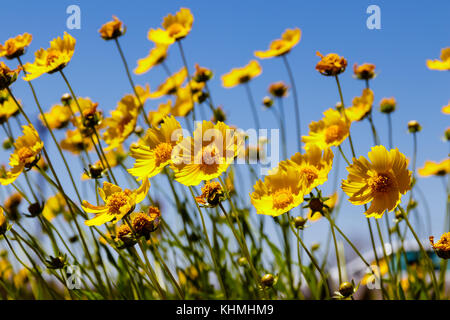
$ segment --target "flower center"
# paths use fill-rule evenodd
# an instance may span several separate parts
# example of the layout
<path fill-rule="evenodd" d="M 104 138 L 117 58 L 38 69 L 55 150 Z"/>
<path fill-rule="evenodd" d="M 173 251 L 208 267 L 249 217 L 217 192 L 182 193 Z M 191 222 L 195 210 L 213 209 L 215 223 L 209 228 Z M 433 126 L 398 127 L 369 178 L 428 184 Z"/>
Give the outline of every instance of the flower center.
<path fill-rule="evenodd" d="M 300 169 L 300 171 L 301 175 L 305 177 L 308 182 L 308 184 L 311 184 L 314 180 L 318 178 L 318 171 L 315 167 L 311 166 L 310 166 Z"/>
<path fill-rule="evenodd" d="M 293 195 L 290 188 L 289 187 L 287 188 L 283 188 L 278 190 L 274 192 L 273 196 L 273 208 L 278 209 L 283 209 L 293 202 Z"/>
<path fill-rule="evenodd" d="M 33 161 L 31 159 L 34 155 L 33 151 L 28 147 L 21 147 L 17 152 L 19 159 L 20 163 L 24 163 L 26 164 Z"/>
<path fill-rule="evenodd" d="M 59 56 L 57 52 L 51 51 L 50 51 L 47 56 L 47 66 L 49 66 L 53 64 L 58 57 Z"/>
<path fill-rule="evenodd" d="M 239 77 L 239 83 L 245 83 L 249 81 L 250 81 L 250 76 L 246 74 Z"/>
<path fill-rule="evenodd" d="M 156 160 L 155 161 L 157 166 L 165 162 L 171 158 L 172 150 L 173 148 L 171 144 L 164 142 L 163 143 L 159 143 L 156 147 L 154 151 Z"/>
<path fill-rule="evenodd" d="M 202 153 L 201 165 L 201 169 L 207 174 L 211 174 L 217 171 L 220 161 L 220 155 L 218 150 L 216 146 L 212 146 L 210 145 L 208 146 L 203 148 Z"/>
<path fill-rule="evenodd" d="M 325 139 L 326 143 L 332 143 L 342 138 L 343 134 L 343 132 L 340 127 L 341 126 L 336 125 L 332 125 L 328 127 L 325 132 Z"/>
<path fill-rule="evenodd" d="M 176 38 L 177 34 L 179 34 L 183 29 L 182 25 L 178 23 L 174 23 L 169 27 L 167 31 L 168 31 L 170 36 Z"/>
<path fill-rule="evenodd" d="M 377 174 L 369 179 L 368 184 L 371 189 L 376 192 L 380 192 L 384 193 L 389 191 L 393 185 L 393 181 L 389 174 L 382 173 L 381 174 Z"/>
<path fill-rule="evenodd" d="M 272 49 L 277 50 L 278 50 L 282 49 L 284 45 L 284 41 L 282 40 L 277 40 L 273 41 L 272 45 Z"/>
<path fill-rule="evenodd" d="M 119 214 L 120 213 L 120 209 L 128 203 L 130 193 L 132 193 L 128 190 L 124 190 L 126 191 L 116 192 L 114 193 L 108 197 L 106 205 L 109 209 L 109 213 L 115 214 Z"/>

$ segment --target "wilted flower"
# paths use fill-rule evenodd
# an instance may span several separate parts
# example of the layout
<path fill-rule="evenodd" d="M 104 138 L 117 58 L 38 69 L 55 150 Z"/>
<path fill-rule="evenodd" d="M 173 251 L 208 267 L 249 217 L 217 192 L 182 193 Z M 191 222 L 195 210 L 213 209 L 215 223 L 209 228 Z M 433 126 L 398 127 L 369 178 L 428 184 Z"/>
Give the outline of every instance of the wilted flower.
<path fill-rule="evenodd" d="M 434 242 L 434 238 L 435 237 L 431 236 L 429 238 L 431 245 L 436 253 L 440 258 L 446 259 L 450 259 L 450 232 L 446 232 L 448 233 L 443 234 L 439 241 L 435 243 Z"/>
<path fill-rule="evenodd" d="M 202 194 L 200 195 L 195 198 L 198 203 L 204 206 L 215 207 L 222 201 L 225 199 L 224 193 L 220 184 L 221 183 L 215 182 L 208 182 L 201 188 Z"/>

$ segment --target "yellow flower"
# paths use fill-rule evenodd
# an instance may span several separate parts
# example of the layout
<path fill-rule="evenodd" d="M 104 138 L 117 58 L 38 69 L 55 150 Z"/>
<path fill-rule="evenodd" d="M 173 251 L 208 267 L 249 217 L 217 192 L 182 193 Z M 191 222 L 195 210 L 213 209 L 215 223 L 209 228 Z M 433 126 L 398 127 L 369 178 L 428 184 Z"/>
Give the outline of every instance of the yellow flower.
<path fill-rule="evenodd" d="M 195 64 L 195 68 L 196 70 L 192 79 L 197 82 L 206 82 L 213 78 L 213 72 L 209 69 L 204 67 L 200 67 L 199 64 Z"/>
<path fill-rule="evenodd" d="M 54 105 L 46 114 L 45 112 L 45 117 L 49 126 L 50 129 L 61 129 L 67 126 L 67 125 L 70 121 L 72 114 L 72 112 L 69 107 L 60 105 Z M 39 118 L 45 127 L 45 123 L 43 118 L 41 114 L 39 114 Z"/>
<path fill-rule="evenodd" d="M 162 97 L 162 96 L 172 94 L 172 95 L 176 93 L 178 89 L 184 82 L 187 76 L 187 69 L 184 67 L 181 69 L 176 73 L 166 79 L 163 83 L 158 86 L 157 91 L 150 93 L 150 98 L 154 99 Z"/>
<path fill-rule="evenodd" d="M 94 213 L 97 215 L 93 218 L 85 221 L 86 226 L 100 225 L 113 220 L 115 224 L 126 215 L 130 213 L 134 210 L 136 204 L 142 202 L 147 194 L 150 186 L 150 181 L 145 177 L 141 186 L 135 190 L 131 190 L 127 189 L 123 190 L 120 187 L 105 181 L 102 188 L 98 188 L 99 195 L 105 204 L 100 206 L 95 206 L 83 199 L 82 206 L 83 210 L 89 213 Z"/>
<path fill-rule="evenodd" d="M 394 210 L 400 202 L 402 193 L 403 195 L 410 189 L 411 181 L 411 171 L 407 170 L 408 161 L 405 156 L 396 149 L 389 150 L 388 152 L 384 146 L 374 146 L 368 154 L 369 161 L 365 158 L 361 156 L 359 159 L 353 158 L 353 164 L 347 167 L 349 174 L 346 180 L 342 180 L 342 189 L 349 197 L 349 201 L 355 205 L 361 205 L 371 202 L 369 209 L 365 212 L 366 216 L 378 218 L 382 217 L 385 210 L 390 212 Z"/>
<path fill-rule="evenodd" d="M 158 44 L 170 45 L 176 41 L 180 40 L 187 36 L 191 30 L 194 18 L 190 10 L 186 8 L 182 8 L 174 15 L 169 14 L 165 17 L 162 24 L 163 29 L 150 29 L 148 33 L 148 39 Z"/>
<path fill-rule="evenodd" d="M 278 216 L 298 206 L 303 202 L 304 188 L 304 181 L 299 170 L 292 166 L 286 166 L 283 168 L 276 168 L 265 177 L 264 182 L 262 180 L 258 180 L 254 186 L 254 192 L 250 194 L 251 202 L 256 209 L 257 214 L 261 214 L 274 216 Z"/>
<path fill-rule="evenodd" d="M 247 65 L 241 68 L 236 68 L 232 69 L 229 73 L 222 75 L 222 83 L 224 88 L 230 88 L 240 84 L 249 82 L 252 79 L 260 75 L 262 71 L 262 68 L 256 60 L 251 60 Z"/>
<path fill-rule="evenodd" d="M 215 124 L 209 121 L 204 120 L 203 123 L 198 123 L 192 137 L 186 137 L 179 143 L 175 146 L 171 166 L 175 173 L 175 180 L 184 185 L 197 185 L 202 181 L 208 181 L 218 177 L 227 170 L 229 166 L 234 160 L 237 154 L 242 152 L 243 140 L 243 136 L 222 122 Z"/>
<path fill-rule="evenodd" d="M 328 200 L 324 201 L 323 203 L 329 207 L 329 209 L 325 208 L 325 206 L 323 210 L 327 210 L 330 214 L 336 206 L 338 201 L 338 196 L 337 191 L 330 196 Z M 309 211 L 307 215 L 307 220 L 313 222 L 318 221 L 322 216 L 323 215 L 317 212 L 313 212 L 310 208 Z"/>
<path fill-rule="evenodd" d="M 450 70 L 450 47 L 446 48 L 443 48 L 441 51 L 440 60 L 427 60 L 426 63 L 428 68 L 432 70 L 442 70 L 440 71 Z"/>
<path fill-rule="evenodd" d="M 134 132 L 139 114 L 139 105 L 136 98 L 131 94 L 123 97 L 119 102 L 116 109 L 111 112 L 111 116 L 105 119 L 104 123 L 107 128 L 103 135 L 103 139 L 108 145 L 107 150 L 113 149 L 119 146 Z"/>
<path fill-rule="evenodd" d="M 160 222 L 161 213 L 158 207 L 149 207 L 148 211 L 147 213 L 141 212 L 133 213 L 131 216 L 131 224 L 134 230 L 138 236 L 144 236 L 147 240 L 149 237 L 151 232 L 155 232 L 158 227 Z"/>
<path fill-rule="evenodd" d="M 117 17 L 113 15 L 113 20 L 106 23 L 102 25 L 102 26 L 99 30 L 99 32 L 101 36 L 104 40 L 110 40 L 115 39 L 121 36 L 126 32 L 126 28 L 123 27 L 123 23 Z"/>
<path fill-rule="evenodd" d="M 303 186 L 305 195 L 312 191 L 311 190 L 327 181 L 329 172 L 331 171 L 334 156 L 332 151 L 328 148 L 322 151 L 317 145 L 314 144 L 309 146 L 304 155 L 298 152 L 292 156 L 290 160 L 280 161 L 279 167 L 283 168 L 289 166 L 291 166 L 297 170 L 305 181 Z"/>
<path fill-rule="evenodd" d="M 80 130 L 77 128 L 73 130 L 66 130 L 66 135 L 64 139 L 60 141 L 60 146 L 63 150 L 67 150 L 76 155 L 80 154 L 83 150 L 90 151 L 94 146 L 90 137 L 84 136 Z M 93 137 L 95 142 L 97 140 Z"/>
<path fill-rule="evenodd" d="M 286 97 L 288 92 L 288 87 L 284 82 L 280 81 L 281 82 L 276 82 L 271 84 L 268 89 L 268 92 L 275 97 L 281 98 L 282 97 Z"/>
<path fill-rule="evenodd" d="M 15 115 L 18 114 L 19 110 L 17 105 L 13 99 L 6 90 L 2 90 L 1 92 L 0 90 L 0 124 L 2 124 L 6 122 L 10 117 Z M 20 105 L 20 101 L 18 101 L 19 103 Z"/>
<path fill-rule="evenodd" d="M 396 99 L 393 97 L 389 98 L 383 98 L 380 102 L 380 111 L 387 114 L 392 113 L 396 108 Z"/>
<path fill-rule="evenodd" d="M 419 169 L 418 172 L 420 176 L 425 177 L 433 175 L 438 176 L 445 176 L 445 175 L 450 173 L 450 158 L 448 158 L 443 160 L 439 163 L 436 163 L 432 161 L 426 161 L 424 167 Z"/>
<path fill-rule="evenodd" d="M 66 213 L 66 202 L 64 196 L 60 193 L 58 193 L 53 196 L 48 198 L 45 204 L 43 209 L 42 214 L 46 219 L 50 221 L 52 220 L 57 216 L 62 213 Z"/>
<path fill-rule="evenodd" d="M 369 80 L 375 77 L 376 76 L 375 71 L 374 72 L 376 66 L 374 64 L 366 63 L 363 64 L 359 66 L 355 63 L 353 68 L 355 77 L 358 79 L 363 80 Z"/>
<path fill-rule="evenodd" d="M 441 258 L 446 259 L 450 259 L 450 232 L 446 232 L 448 233 L 443 234 L 439 241 L 435 243 L 434 242 L 434 237 L 432 236 L 429 237 L 430 242 L 437 255 Z"/>
<path fill-rule="evenodd" d="M 44 145 L 32 124 L 23 126 L 23 135 L 17 138 L 14 143 L 15 151 L 10 155 L 9 163 L 11 167 L 11 171 L 5 172 L 6 176 L 0 177 L 0 183 L 3 185 L 8 185 L 14 182 L 23 171 L 31 169 L 39 159 L 39 154 L 43 148 Z"/>
<path fill-rule="evenodd" d="M 181 131 L 182 129 L 178 121 L 173 116 L 164 118 L 160 128 L 154 127 L 148 129 L 145 136 L 139 144 L 131 146 L 130 151 L 132 157 L 136 159 L 134 166 L 128 170 L 132 175 L 138 177 L 138 181 L 144 178 L 150 178 L 161 172 L 168 164 L 172 163 L 172 150 L 182 137 Z"/>
<path fill-rule="evenodd" d="M 150 50 L 149 55 L 146 57 L 138 60 L 138 65 L 134 71 L 135 74 L 142 74 L 147 72 L 155 66 L 156 66 L 162 63 L 167 58 L 168 46 L 166 45 L 157 44 L 154 48 Z"/>
<path fill-rule="evenodd" d="M 179 117 L 183 117 L 187 115 L 194 107 L 193 102 L 199 102 L 199 99 L 202 94 L 202 90 L 206 83 L 202 82 L 191 81 L 190 85 L 188 84 L 183 87 L 179 88 L 176 93 L 176 100 L 174 105 L 171 111 L 172 115 Z"/>
<path fill-rule="evenodd" d="M 450 114 L 450 101 L 449 104 L 445 106 L 443 106 L 441 110 L 442 112 L 442 113 L 446 114 Z"/>
<path fill-rule="evenodd" d="M 160 125 L 164 118 L 170 114 L 172 107 L 172 100 L 169 99 L 166 103 L 161 103 L 156 111 L 149 111 L 148 118 L 151 125 L 155 127 Z"/>
<path fill-rule="evenodd" d="M 0 44 L 0 57 L 5 57 L 8 59 L 13 59 L 19 57 L 25 53 L 25 49 L 29 46 L 32 40 L 32 35 L 28 33 L 25 33 L 14 38 L 7 39 L 4 45 Z"/>
<path fill-rule="evenodd" d="M 76 40 L 65 31 L 63 39 L 59 37 L 50 41 L 50 48 L 46 49 L 46 50 L 42 48 L 35 52 L 35 62 L 25 64 L 24 68 L 27 73 L 23 80 L 30 81 L 37 78 L 46 72 L 50 74 L 62 70 L 70 61 L 74 52 Z"/>
<path fill-rule="evenodd" d="M 345 109 L 347 117 L 351 122 L 355 121 L 359 121 L 364 120 L 365 116 L 369 114 L 372 108 L 374 97 L 373 91 L 367 88 L 363 90 L 362 96 L 354 98 L 352 102 L 352 106 Z"/>
<path fill-rule="evenodd" d="M 267 51 L 255 51 L 254 54 L 257 57 L 262 59 L 275 57 L 284 55 L 288 53 L 300 40 L 301 36 L 301 31 L 298 27 L 294 29 L 286 29 L 282 35 L 282 39 L 277 39 L 271 42 Z"/>
<path fill-rule="evenodd" d="M 204 186 L 201 188 L 202 194 L 199 196 L 195 197 L 195 200 L 200 204 L 204 206 L 208 206 L 213 207 L 217 206 L 225 197 L 221 186 L 219 182 L 211 181 L 213 182 L 206 182 Z"/>
<path fill-rule="evenodd" d="M 334 53 L 331 53 L 325 56 L 324 56 L 319 52 L 317 50 L 316 54 L 322 59 L 316 64 L 316 70 L 320 72 L 322 75 L 329 76 L 335 76 L 345 71 L 347 64 L 347 60 Z"/>
<path fill-rule="evenodd" d="M 9 68 L 4 62 L 0 62 L 0 90 L 3 90 L 8 88 L 12 83 L 16 81 L 18 75 L 21 70 L 20 66 L 17 69 L 13 70 L 9 69 Z"/>
<path fill-rule="evenodd" d="M 325 149 L 332 146 L 338 146 L 348 137 L 350 128 L 350 123 L 345 117 L 341 115 L 339 111 L 330 108 L 323 113 L 325 117 L 317 122 L 311 122 L 309 126 L 309 136 L 302 136 L 302 141 L 307 144 L 305 148 L 312 144 L 316 144 L 320 149 Z"/>
<path fill-rule="evenodd" d="M 371 271 L 372 269 L 373 273 L 369 271 L 369 273 L 365 274 L 361 281 L 361 285 L 366 285 L 370 283 L 374 283 L 375 281 L 383 276 L 388 273 L 389 269 L 389 266 L 385 259 L 380 259 L 379 262 L 379 268 L 376 261 L 372 261 L 370 269 Z"/>

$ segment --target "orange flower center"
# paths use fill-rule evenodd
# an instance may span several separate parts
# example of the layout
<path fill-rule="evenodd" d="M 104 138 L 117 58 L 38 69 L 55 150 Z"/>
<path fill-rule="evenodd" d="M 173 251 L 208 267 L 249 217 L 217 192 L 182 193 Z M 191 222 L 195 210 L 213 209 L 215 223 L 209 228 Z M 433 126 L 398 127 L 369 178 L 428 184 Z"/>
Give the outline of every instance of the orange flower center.
<path fill-rule="evenodd" d="M 274 40 L 272 43 L 271 48 L 274 50 L 279 50 L 283 48 L 284 47 L 284 43 L 286 43 L 282 40 Z"/>
<path fill-rule="evenodd" d="M 318 171 L 315 167 L 311 166 L 307 166 L 309 167 L 305 167 L 300 170 L 301 175 L 305 177 L 309 184 L 311 184 L 314 180 L 318 178 Z"/>
<path fill-rule="evenodd" d="M 17 152 L 19 159 L 20 163 L 24 163 L 26 164 L 32 161 L 32 159 L 31 159 L 34 155 L 33 151 L 28 147 L 21 147 Z"/>
<path fill-rule="evenodd" d="M 154 150 L 156 166 L 158 166 L 163 163 L 170 159 L 171 157 L 173 147 L 170 143 L 162 142 L 164 143 L 159 143 Z"/>
<path fill-rule="evenodd" d="M 170 26 L 167 30 L 170 36 L 176 38 L 179 33 L 182 32 L 183 28 L 181 24 L 177 23 L 175 23 L 171 25 Z"/>
<path fill-rule="evenodd" d="M 328 145 L 329 144 L 339 140 L 343 138 L 344 133 L 340 126 L 336 125 L 330 125 L 325 131 L 325 141 Z"/>
<path fill-rule="evenodd" d="M 376 192 L 386 193 L 390 190 L 394 183 L 394 182 L 390 175 L 385 173 L 380 173 L 382 174 L 377 174 L 369 179 L 368 184 L 371 189 Z"/>
<path fill-rule="evenodd" d="M 218 150 L 216 146 L 212 146 L 208 146 L 203 148 L 202 153 L 201 165 L 201 169 L 207 174 L 211 174 L 217 171 L 220 161 L 220 155 Z"/>
<path fill-rule="evenodd" d="M 58 53 L 54 51 L 50 51 L 47 56 L 47 66 L 49 66 L 53 64 L 57 59 L 59 56 L 59 54 Z"/>
<path fill-rule="evenodd" d="M 118 214 L 120 213 L 120 209 L 128 203 L 130 193 L 132 193 L 128 190 L 124 190 L 126 191 L 116 192 L 114 193 L 108 197 L 106 205 L 108 207 L 109 213 L 114 214 Z"/>
<path fill-rule="evenodd" d="M 283 188 L 278 190 L 274 192 L 273 196 L 273 208 L 278 209 L 283 209 L 293 202 L 293 195 L 290 188 L 289 187 L 287 188 Z"/>

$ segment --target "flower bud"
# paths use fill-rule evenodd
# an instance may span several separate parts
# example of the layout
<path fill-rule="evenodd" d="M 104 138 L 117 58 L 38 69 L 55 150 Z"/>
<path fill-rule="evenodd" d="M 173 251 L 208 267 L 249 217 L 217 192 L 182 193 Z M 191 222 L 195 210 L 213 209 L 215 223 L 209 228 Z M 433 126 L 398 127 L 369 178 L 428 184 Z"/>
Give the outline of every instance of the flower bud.
<path fill-rule="evenodd" d="M 266 108 L 270 108 L 273 104 L 274 103 L 273 99 L 267 96 L 263 98 L 263 104 Z"/>
<path fill-rule="evenodd" d="M 410 133 L 415 133 L 421 131 L 422 128 L 418 122 L 419 121 L 413 120 L 412 120 L 408 122 L 408 129 Z"/>
<path fill-rule="evenodd" d="M 275 280 L 272 274 L 265 274 L 261 279 L 261 284 L 265 287 L 272 287 L 273 285 Z"/>
<path fill-rule="evenodd" d="M 396 108 L 396 102 L 395 98 L 391 97 L 392 98 L 383 98 L 380 103 L 380 111 L 387 114 L 392 113 Z"/>
<path fill-rule="evenodd" d="M 301 216 L 297 216 L 296 218 L 295 216 L 294 223 L 295 227 L 300 229 L 304 227 L 307 221 L 307 219 L 306 219 Z"/>
<path fill-rule="evenodd" d="M 354 293 L 354 289 L 353 285 L 349 282 L 343 282 L 340 286 L 339 288 L 339 292 L 342 296 L 347 297 L 348 297 Z"/>
<path fill-rule="evenodd" d="M 70 94 L 68 93 L 64 93 L 61 97 L 61 101 L 63 104 L 64 105 L 69 105 L 70 101 L 72 98 Z"/>

